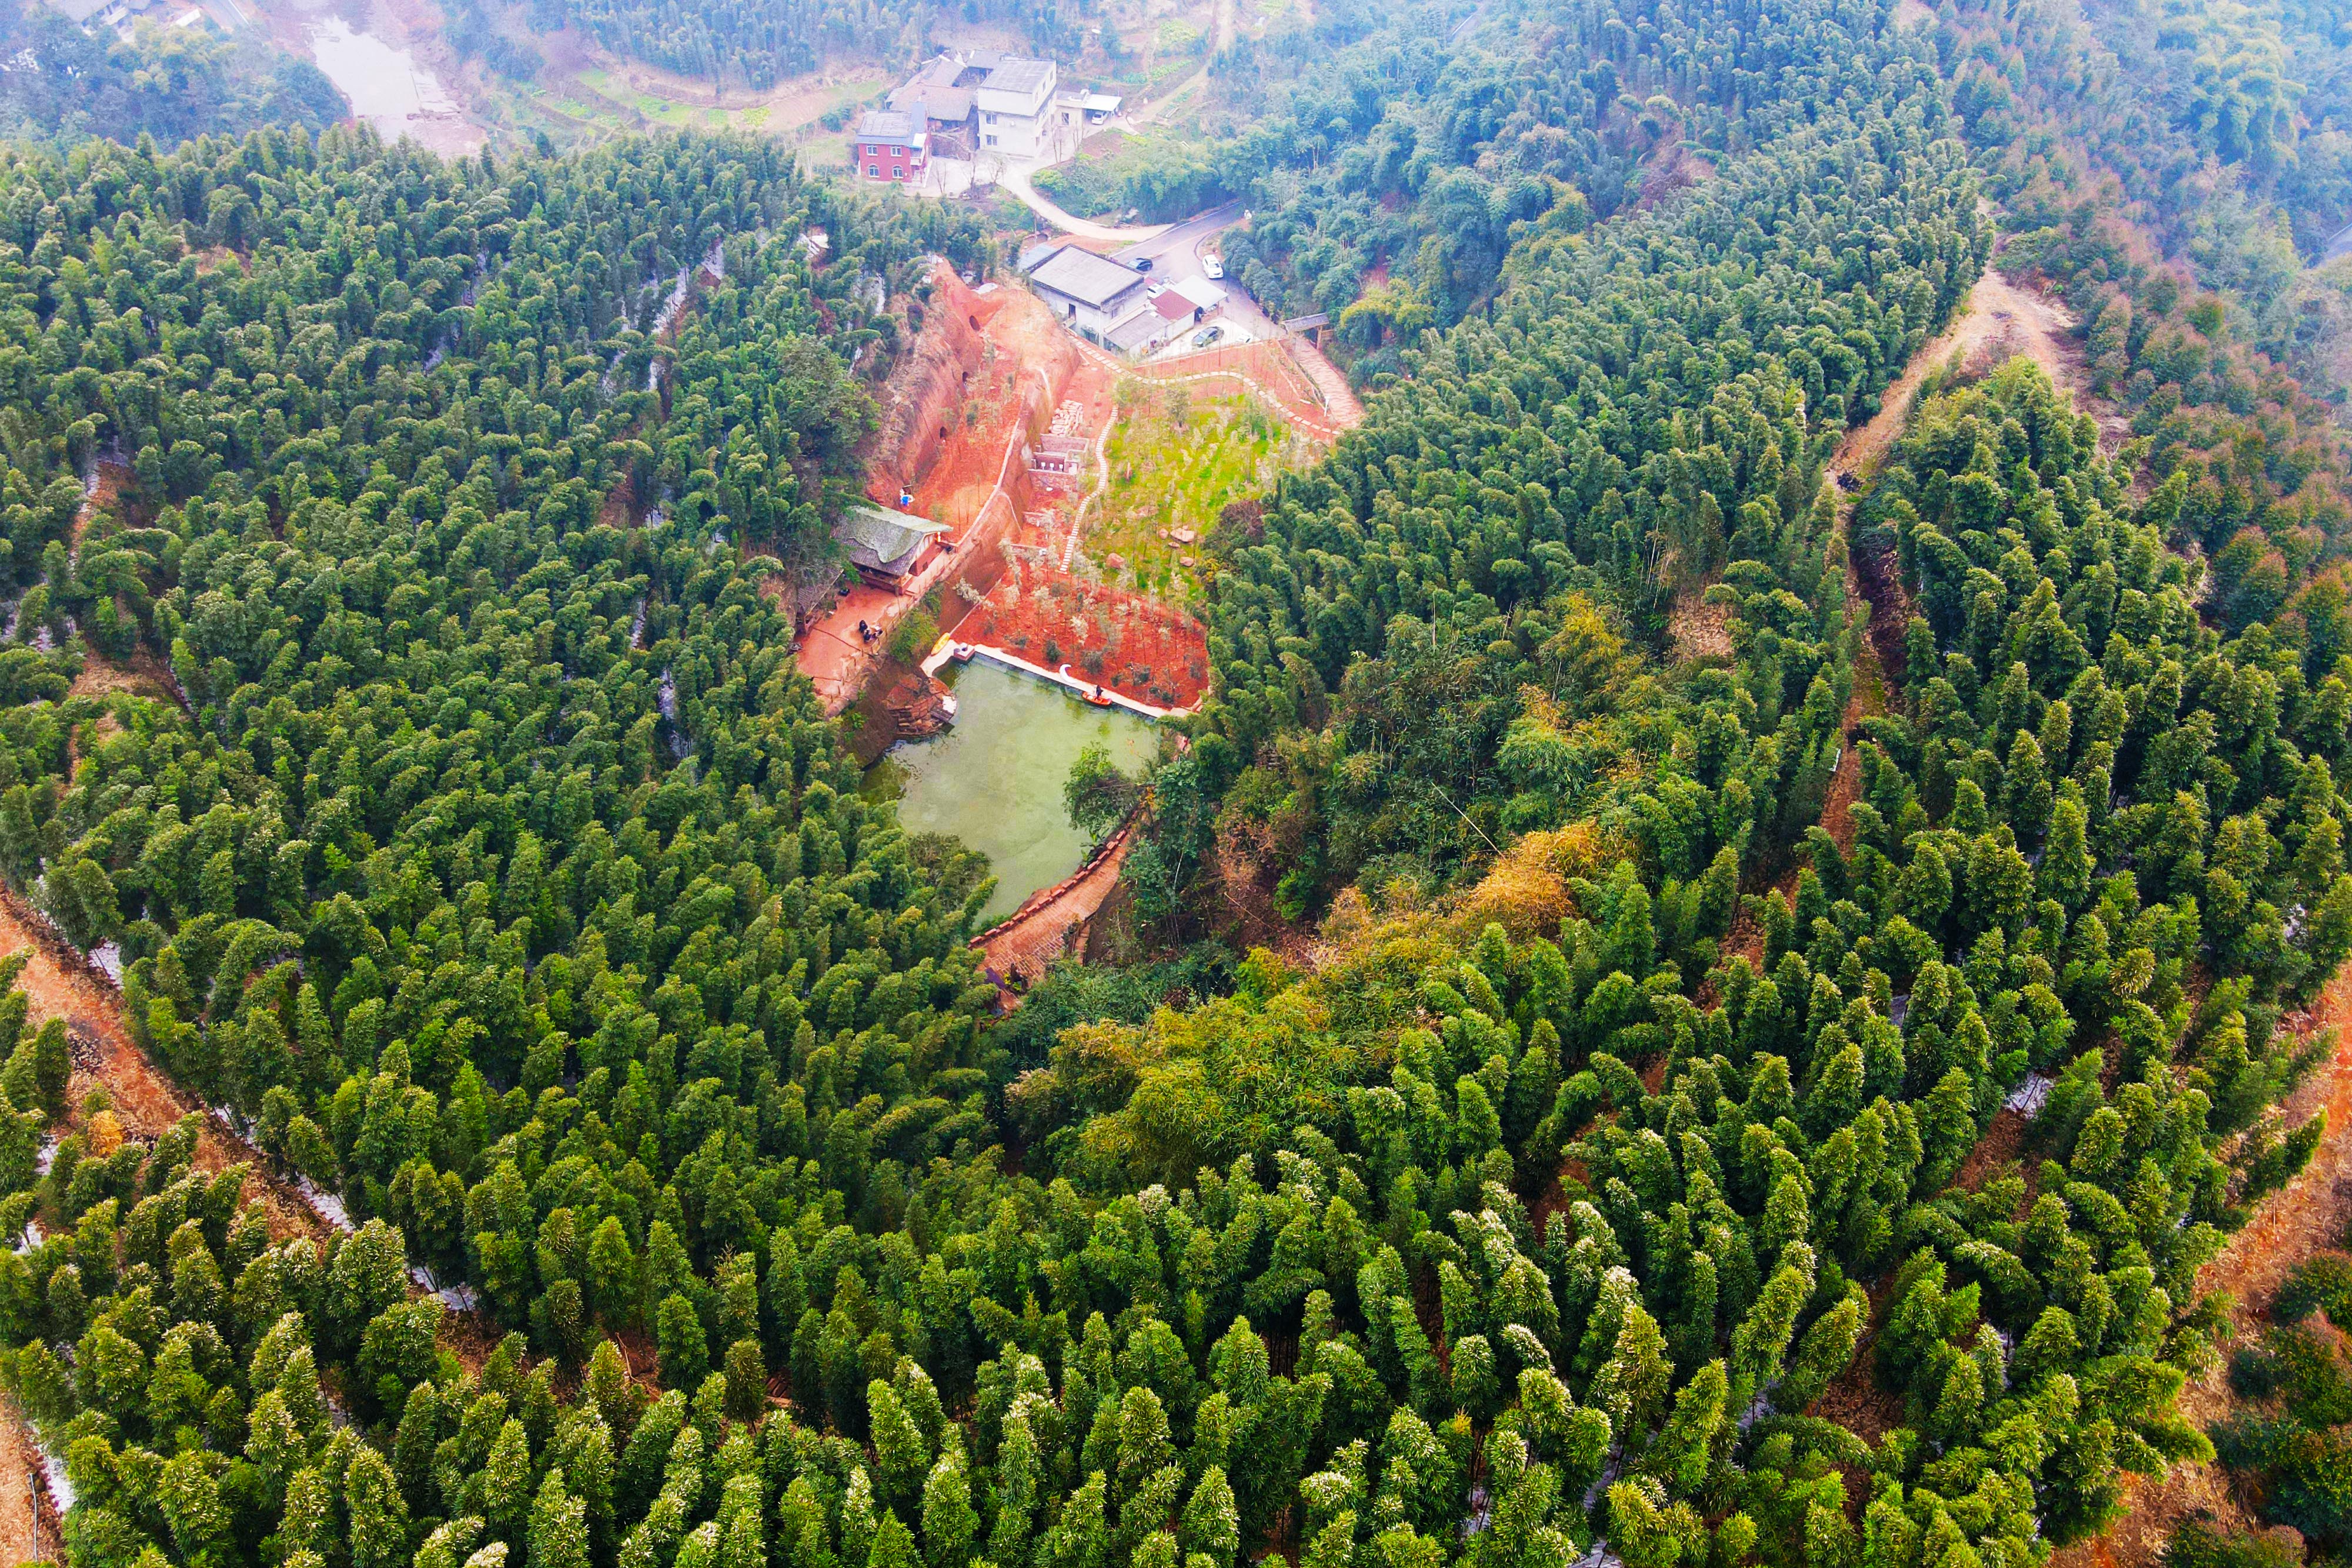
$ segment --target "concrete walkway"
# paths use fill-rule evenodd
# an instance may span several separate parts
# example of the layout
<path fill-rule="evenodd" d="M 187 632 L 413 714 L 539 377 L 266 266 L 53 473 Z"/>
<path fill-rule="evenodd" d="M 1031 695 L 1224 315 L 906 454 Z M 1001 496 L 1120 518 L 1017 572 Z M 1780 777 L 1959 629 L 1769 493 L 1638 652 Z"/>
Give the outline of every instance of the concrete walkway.
<path fill-rule="evenodd" d="M 1018 994 L 1009 989 L 1010 983 L 1030 985 L 1043 979 L 1055 960 L 1069 955 L 1085 922 L 1096 914 L 1118 884 L 1123 863 L 1135 840 L 1141 817 L 1134 816 L 1071 877 L 1027 899 L 1010 917 L 972 939 L 970 945 L 982 953 L 985 965 L 1009 987 L 1004 993 L 1008 1006 L 1018 1006 Z"/>
<path fill-rule="evenodd" d="M 1049 683 L 1062 686 L 1085 698 L 1099 692 L 1107 704 L 1157 722 L 1191 713 L 1194 710 L 1158 707 L 1124 695 L 1107 685 L 1070 674 L 1067 663 L 1053 670 L 998 647 L 960 642 L 952 636 L 943 636 L 921 664 L 924 674 L 933 675 L 954 657 L 957 648 L 969 648 L 974 656 L 982 657 Z"/>
<path fill-rule="evenodd" d="M 1286 345 L 1321 395 L 1335 422 L 1343 428 L 1353 428 L 1362 423 L 1365 410 L 1346 378 L 1315 345 L 1301 334 L 1285 334 Z"/>

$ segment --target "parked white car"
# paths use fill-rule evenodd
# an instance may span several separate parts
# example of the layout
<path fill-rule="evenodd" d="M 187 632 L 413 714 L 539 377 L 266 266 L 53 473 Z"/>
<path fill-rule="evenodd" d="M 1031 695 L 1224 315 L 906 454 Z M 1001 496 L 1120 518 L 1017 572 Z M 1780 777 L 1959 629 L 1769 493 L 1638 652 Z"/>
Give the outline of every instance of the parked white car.
<path fill-rule="evenodd" d="M 1212 255 L 1201 258 L 1203 275 L 1213 280 L 1222 279 L 1224 276 L 1221 257 Z"/>

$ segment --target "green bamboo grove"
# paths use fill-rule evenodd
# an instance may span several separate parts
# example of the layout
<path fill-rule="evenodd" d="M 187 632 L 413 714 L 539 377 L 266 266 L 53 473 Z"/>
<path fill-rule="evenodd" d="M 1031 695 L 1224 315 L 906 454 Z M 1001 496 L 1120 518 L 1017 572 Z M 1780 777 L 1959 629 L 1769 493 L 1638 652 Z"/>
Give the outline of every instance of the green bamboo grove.
<path fill-rule="evenodd" d="M 1273 1552 L 1313 1568 L 2029 1568 L 2113 1521 L 2126 1476 L 2217 1453 L 2177 1398 L 2220 1352 L 2197 1272 L 2320 1135 L 2273 1109 L 2322 1049 L 2282 1025 L 2352 953 L 2342 790 L 2352 664 L 2317 586 L 2274 616 L 2209 594 L 2189 477 L 2150 484 L 2030 366 L 1934 380 L 1868 492 L 1843 503 L 1824 465 L 1983 268 L 1991 237 L 1933 47 L 1872 5 L 1569 17 L 1611 57 L 1653 58 L 1723 138 L 1709 182 L 1589 227 L 1572 204 L 1515 235 L 1493 291 L 1411 347 L 1360 432 L 1217 530 L 1208 622 L 1216 685 L 1129 868 L 1141 910 L 1173 931 L 1196 919 L 1220 840 L 1278 850 L 1291 915 L 1329 918 L 1314 968 L 1254 952 L 1182 1003 L 1096 1010 L 1046 1037 L 1004 1021 L 966 943 L 989 888 L 978 859 L 868 803 L 762 581 L 822 546 L 902 326 L 861 306 L 869 276 L 917 295 L 926 253 L 985 265 L 978 225 L 936 208 L 864 206 L 802 180 L 763 142 L 668 137 L 561 159 L 440 161 L 338 130 L 0 161 L 0 572 L 15 600 L 0 674 L 0 876 L 79 948 L 120 952 L 126 1021 L 164 1071 L 246 1131 L 264 1171 L 202 1165 L 194 1118 L 146 1144 L 75 1082 L 67 1031 L 0 980 L 1 1376 L 72 1490 L 65 1542 L 87 1568 L 1231 1568 Z M 1913 611 L 1899 665 L 1871 674 L 1847 568 L 1883 557 Z M 261 1176 L 334 1195 L 351 1228 L 273 1234 Z M 1679 601 L 1718 611 L 1734 657 L 1675 662 L 1666 622 Z M 1559 869 L 1542 919 L 1496 890 L 1531 861 Z M 1832 777 L 1852 754 L 1851 836 L 1822 829 Z M 2222 1455 L 2284 1472 L 2295 1452 L 2243 1440 Z M 139 678 L 99 695 L 75 682 L 99 660 Z"/>

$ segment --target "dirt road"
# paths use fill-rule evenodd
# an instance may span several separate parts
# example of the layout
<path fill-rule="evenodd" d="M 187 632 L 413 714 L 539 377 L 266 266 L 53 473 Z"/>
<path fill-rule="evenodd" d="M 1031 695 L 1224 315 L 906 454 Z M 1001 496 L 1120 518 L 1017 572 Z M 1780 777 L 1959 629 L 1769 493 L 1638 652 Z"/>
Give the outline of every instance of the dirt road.
<path fill-rule="evenodd" d="M 2104 444 L 2112 451 L 2128 433 L 2112 409 L 2092 395 L 2080 345 L 2073 338 L 2074 319 L 2065 307 L 2038 291 L 2010 281 L 1995 265 L 1986 269 L 1971 290 L 1960 317 L 1915 355 L 1899 378 L 1884 392 L 1879 412 L 1864 424 L 1851 431 L 1831 462 L 1831 472 L 1868 478 L 1907 424 L 1913 402 L 1928 375 L 1958 356 L 1965 368 L 1981 371 L 2015 354 L 2031 358 L 2084 410 L 2100 422 Z"/>
<path fill-rule="evenodd" d="M 0 1562 L 16 1564 L 36 1562 L 63 1563 L 65 1558 L 53 1501 L 47 1498 L 36 1475 L 41 1460 L 13 1397 L 0 1393 Z"/>
<path fill-rule="evenodd" d="M 2308 1167 L 2284 1189 L 2269 1197 L 2198 1277 L 2199 1291 L 2228 1291 L 2232 1296 L 2230 1327 L 2238 1339 L 2258 1332 L 2279 1289 L 2294 1267 L 2316 1252 L 2343 1243 L 2352 1214 L 2352 1040 L 2341 1040 L 2325 1064 L 2291 1096 L 2283 1108 L 2291 1125 L 2324 1109 L 2327 1118 L 2325 1135 Z M 2209 1513 L 2225 1529 L 2260 1527 L 2245 1518 L 2230 1494 L 2227 1474 L 2215 1465 L 2189 1462 L 2153 1483 L 2129 1477 L 2126 1514 L 2101 1538 L 2065 1548 L 2053 1557 L 2050 1568 L 2144 1568 L 2157 1561 L 2177 1523 Z M 2293 1016 L 2281 1025 L 2302 1041 L 2352 1024 L 2352 964 L 2338 972 L 2310 1012 Z M 2221 1366 L 2189 1385 L 2180 1400 L 2181 1413 L 2202 1430 L 2228 1417 L 2237 1406 Z"/>
<path fill-rule="evenodd" d="M 997 181 L 1000 188 L 1009 192 L 1049 225 L 1066 234 L 1097 241 L 1135 243 L 1151 240 L 1166 231 L 1168 225 L 1153 225 L 1125 226 L 1102 225 L 1069 214 L 1035 189 L 1030 180 L 1032 169 L 1008 164 L 1001 170 Z"/>
<path fill-rule="evenodd" d="M 13 894 L 0 891 L 0 955 L 29 950 L 30 957 L 16 983 L 29 1000 L 28 1021 L 35 1026 L 57 1017 L 77 1033 L 96 1040 L 100 1064 L 96 1071 L 76 1070 L 71 1092 L 77 1103 L 98 1082 L 108 1088 L 116 1117 L 128 1135 L 150 1140 L 170 1130 L 185 1114 L 205 1109 L 176 1088 L 131 1039 L 122 1019 L 120 998 Z M 269 1179 L 256 1151 L 226 1133 L 207 1114 L 194 1160 L 199 1169 L 215 1173 L 242 1162 L 252 1169 L 246 1192 L 267 1204 L 273 1238 L 282 1239 L 298 1235 L 324 1238 L 327 1224 L 289 1191 Z"/>
<path fill-rule="evenodd" d="M 1126 855 L 1132 845 L 1138 823 L 1131 820 L 1072 877 L 1031 897 L 1007 919 L 972 940 L 991 970 L 1009 981 L 1017 977 L 1031 983 L 1042 979 L 1053 962 L 1069 951 L 1075 936 L 1105 902 L 1118 883 Z"/>
<path fill-rule="evenodd" d="M 2327 1061 L 2284 1106 L 2291 1124 L 2325 1109 L 2328 1118 L 2325 1138 L 2306 1171 L 2259 1207 L 2253 1218 L 2200 1272 L 2198 1289 L 2232 1292 L 2231 1325 L 2241 1334 L 2258 1325 L 2288 1272 L 2314 1252 L 2340 1243 L 2352 1215 L 2352 1043 L 2338 1043 Z M 1863 480 L 1875 471 L 1908 422 L 1913 402 L 1928 374 L 1958 356 L 1965 368 L 1982 372 L 2014 353 L 2029 356 L 2100 425 L 2102 446 L 2112 454 L 2129 434 L 2114 406 L 2092 395 L 2070 317 L 2061 305 L 1990 268 L 1974 287 L 1962 317 L 1914 357 L 1871 421 L 1849 434 L 1830 464 L 1830 474 Z M 2146 1568 L 2158 1560 L 2176 1523 L 2209 1512 L 2227 1528 L 2246 1525 L 2217 1466 L 2191 1463 L 2153 1482 L 2127 1477 L 2126 1511 L 2108 1531 L 2055 1552 L 2049 1568 Z M 1871 611 L 1871 637 L 1880 662 L 1898 662 L 1908 604 L 1889 559 L 1854 559 L 1848 596 Z M 2352 1021 L 2352 965 L 2336 974 L 2312 1011 L 2285 1019 L 2282 1027 L 2304 1041 Z M 2188 1385 L 2180 1403 L 2182 1414 L 2201 1428 L 2227 1416 L 2233 1404 L 2224 1374 L 2219 1368 Z M 1850 796 L 1848 752 L 1822 821 L 1835 833 L 1832 816 Z M 1857 703 L 1868 678 L 1883 675 L 1857 669 Z"/>

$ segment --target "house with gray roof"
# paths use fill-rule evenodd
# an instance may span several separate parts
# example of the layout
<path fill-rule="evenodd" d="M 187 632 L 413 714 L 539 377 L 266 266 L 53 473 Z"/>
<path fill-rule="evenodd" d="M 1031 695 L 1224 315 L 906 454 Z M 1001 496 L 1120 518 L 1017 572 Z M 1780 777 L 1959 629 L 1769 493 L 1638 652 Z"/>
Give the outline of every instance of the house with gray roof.
<path fill-rule="evenodd" d="M 865 111 L 856 129 L 852 149 L 859 173 L 866 179 L 898 183 L 920 182 L 928 160 L 929 143 L 926 125 L 922 116 L 898 110 L 884 109 Z"/>
<path fill-rule="evenodd" d="M 1122 324 L 1140 315 L 1150 317 L 1150 278 L 1120 264 L 1078 247 L 1066 245 L 1053 247 L 1028 267 L 1029 287 L 1070 328 L 1096 343 L 1114 348 L 1113 333 Z"/>
<path fill-rule="evenodd" d="M 833 533 L 836 540 L 846 546 L 850 559 L 869 584 L 896 592 L 929 561 L 932 547 L 942 544 L 949 527 L 910 513 L 893 512 L 866 503 L 849 506 Z"/>

